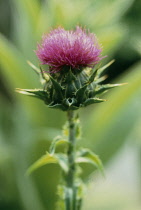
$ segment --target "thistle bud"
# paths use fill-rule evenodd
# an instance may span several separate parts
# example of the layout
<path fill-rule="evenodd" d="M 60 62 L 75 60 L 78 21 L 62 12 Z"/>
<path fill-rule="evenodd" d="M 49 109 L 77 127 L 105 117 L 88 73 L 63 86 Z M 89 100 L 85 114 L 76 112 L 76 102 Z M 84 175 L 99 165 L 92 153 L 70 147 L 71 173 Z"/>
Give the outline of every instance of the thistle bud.
<path fill-rule="evenodd" d="M 104 101 L 95 97 L 95 91 L 97 86 L 95 82 L 90 80 L 91 76 L 90 77 L 89 73 L 84 70 L 83 71 L 79 71 L 79 73 L 74 73 L 72 69 L 71 69 L 66 72 L 62 72 L 56 75 L 57 74 L 52 74 L 52 77 L 50 74 L 50 79 L 45 85 L 44 89 L 48 94 L 49 100 L 45 101 L 45 102 L 49 107 L 62 109 L 62 110 L 66 111 L 67 110 L 75 110 L 81 107 L 87 106 L 89 104 Z"/>

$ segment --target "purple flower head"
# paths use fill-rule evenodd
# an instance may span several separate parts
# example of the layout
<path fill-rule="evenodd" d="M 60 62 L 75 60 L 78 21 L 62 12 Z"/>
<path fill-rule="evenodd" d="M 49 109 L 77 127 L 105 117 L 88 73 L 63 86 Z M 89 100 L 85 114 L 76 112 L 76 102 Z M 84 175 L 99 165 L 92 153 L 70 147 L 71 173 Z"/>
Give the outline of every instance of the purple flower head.
<path fill-rule="evenodd" d="M 72 69 L 82 69 L 86 67 L 92 67 L 96 64 L 102 59 L 101 54 L 102 48 L 99 44 L 95 35 L 84 30 L 78 26 L 77 25 L 76 30 L 72 31 L 67 31 L 64 29 L 60 27 L 51 31 L 49 34 L 45 34 L 43 37 L 42 42 L 38 47 L 36 51 L 36 55 L 37 55 L 42 64 L 46 64 L 49 65 L 51 73 L 52 72 L 58 72 L 67 67 L 68 67 Z"/>

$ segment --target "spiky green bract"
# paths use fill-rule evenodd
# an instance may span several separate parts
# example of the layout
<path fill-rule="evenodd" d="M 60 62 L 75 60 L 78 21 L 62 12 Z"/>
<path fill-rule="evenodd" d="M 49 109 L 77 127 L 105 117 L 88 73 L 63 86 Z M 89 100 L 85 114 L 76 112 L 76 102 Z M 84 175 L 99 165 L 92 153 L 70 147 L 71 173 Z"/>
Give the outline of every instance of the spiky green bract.
<path fill-rule="evenodd" d="M 106 91 L 117 86 L 119 86 L 122 84 L 108 84 L 102 85 L 100 84 L 101 80 L 102 80 L 100 76 L 103 70 L 109 66 L 113 61 L 107 64 L 103 67 L 95 70 L 91 69 L 85 69 L 77 71 L 70 69 L 66 71 L 66 69 L 63 71 L 56 73 L 48 74 L 41 69 L 40 76 L 41 78 L 42 76 L 42 84 L 44 85 L 43 89 L 17 89 L 17 92 L 38 98 L 44 101 L 46 105 L 50 108 L 54 108 L 64 110 L 62 111 L 75 110 L 87 106 L 91 104 L 98 103 L 106 101 L 105 99 L 100 99 L 99 96 L 100 95 Z M 34 68 L 35 70 L 35 65 Z"/>

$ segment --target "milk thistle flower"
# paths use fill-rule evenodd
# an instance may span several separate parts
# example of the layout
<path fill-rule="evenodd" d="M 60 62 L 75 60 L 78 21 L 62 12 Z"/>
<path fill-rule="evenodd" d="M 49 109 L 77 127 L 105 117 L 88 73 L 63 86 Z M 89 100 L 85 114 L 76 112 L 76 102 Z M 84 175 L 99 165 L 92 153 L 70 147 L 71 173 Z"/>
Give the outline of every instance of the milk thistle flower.
<path fill-rule="evenodd" d="M 44 35 L 41 44 L 39 44 L 36 53 L 42 64 L 46 64 L 49 65 L 51 73 L 52 72 L 59 72 L 65 69 L 66 70 L 71 68 L 72 70 L 76 69 L 79 71 L 87 67 L 92 67 L 96 64 L 102 59 L 101 54 L 102 48 L 99 44 L 95 35 L 91 33 L 87 32 L 78 26 L 77 25 L 76 30 L 72 31 L 67 31 L 61 27 L 54 30 L 48 34 Z"/>
<path fill-rule="evenodd" d="M 80 163 L 89 163 L 94 165 L 102 171 L 102 164 L 98 156 L 90 150 L 85 148 L 76 148 L 76 141 L 80 135 L 80 129 L 78 115 L 73 111 L 91 104 L 105 101 L 104 99 L 100 99 L 99 96 L 100 95 L 109 89 L 120 85 L 118 84 L 106 84 L 102 85 L 101 82 L 106 78 L 100 75 L 113 61 L 102 67 L 95 68 L 96 66 L 101 60 L 103 58 L 101 54 L 102 48 L 95 35 L 77 26 L 74 31 L 67 31 L 60 27 L 43 36 L 42 42 L 37 46 L 36 54 L 44 67 L 45 64 L 49 66 L 49 71 L 46 69 L 38 68 L 31 63 L 28 64 L 39 74 L 43 88 L 41 89 L 17 89 L 18 92 L 38 98 L 44 101 L 47 107 L 60 109 L 67 112 L 68 121 L 63 130 L 62 136 L 55 138 L 50 147 L 49 151 L 31 166 L 28 171 L 29 173 L 42 166 L 49 163 L 55 163 L 59 164 L 62 170 L 62 176 L 64 180 L 59 188 L 60 201 L 62 201 L 60 209 L 63 210 L 81 210 L 83 194 L 83 182 L 80 175 Z M 67 150 L 63 153 L 57 153 L 56 148 L 58 144 L 66 144 Z"/>
<path fill-rule="evenodd" d="M 102 46 L 99 44 L 97 39 L 95 35 L 77 26 L 75 30 L 67 31 L 60 27 L 43 36 L 41 44 L 38 45 L 36 52 L 37 56 L 41 62 L 42 66 L 48 65 L 49 71 L 45 69 L 37 72 L 42 75 L 44 82 L 44 86 L 43 90 L 23 90 L 19 92 L 21 92 L 39 98 L 44 101 L 46 105 L 50 108 L 55 108 L 63 110 L 63 111 L 74 110 L 87 106 L 91 104 L 105 101 L 104 99 L 100 99 L 99 95 L 104 92 L 110 88 L 115 87 L 115 85 L 100 85 L 101 80 L 100 76 L 102 72 L 109 64 L 104 67 L 97 69 L 95 67 L 103 58 L 101 54 L 102 50 Z"/>

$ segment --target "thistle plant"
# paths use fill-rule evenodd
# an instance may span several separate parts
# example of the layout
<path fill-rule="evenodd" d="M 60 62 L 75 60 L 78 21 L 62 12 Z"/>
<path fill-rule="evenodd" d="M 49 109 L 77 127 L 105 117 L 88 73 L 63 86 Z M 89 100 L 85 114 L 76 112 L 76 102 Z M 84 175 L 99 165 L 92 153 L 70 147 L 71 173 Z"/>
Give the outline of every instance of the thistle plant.
<path fill-rule="evenodd" d="M 92 164 L 103 173 L 103 168 L 102 163 L 98 156 L 92 151 L 86 148 L 79 148 L 77 145 L 77 139 L 80 139 L 80 123 L 77 109 L 96 103 L 100 103 L 107 100 L 99 98 L 99 96 L 108 90 L 122 84 L 100 84 L 106 77 L 101 75 L 106 68 L 111 65 L 113 61 L 102 67 L 100 67 L 100 61 L 105 57 L 102 57 L 102 47 L 98 42 L 96 36 L 88 31 L 77 26 L 74 31 L 67 31 L 60 27 L 51 31 L 50 33 L 44 35 L 41 42 L 37 47 L 36 54 L 41 62 L 40 68 L 38 68 L 29 62 L 30 66 L 34 69 L 39 76 L 43 87 L 42 89 L 17 89 L 18 92 L 43 100 L 47 107 L 52 108 L 59 109 L 67 113 L 67 122 L 63 128 L 62 135 L 55 138 L 52 142 L 48 151 L 28 169 L 27 174 L 31 173 L 36 169 L 44 165 L 51 163 L 59 163 L 62 173 L 60 184 L 58 187 L 59 201 L 57 205 L 57 209 L 74 210 L 81 210 L 82 206 L 83 192 L 84 184 L 81 178 L 81 171 L 80 163 L 85 163 Z M 64 144 L 66 149 L 61 153 L 56 152 L 56 148 L 61 144 Z"/>

